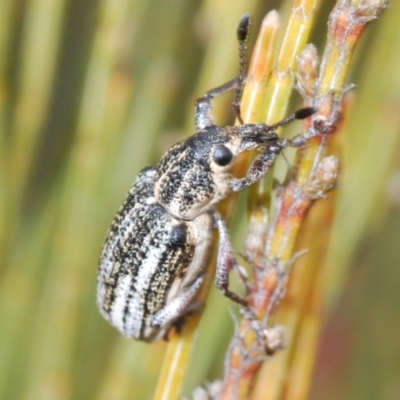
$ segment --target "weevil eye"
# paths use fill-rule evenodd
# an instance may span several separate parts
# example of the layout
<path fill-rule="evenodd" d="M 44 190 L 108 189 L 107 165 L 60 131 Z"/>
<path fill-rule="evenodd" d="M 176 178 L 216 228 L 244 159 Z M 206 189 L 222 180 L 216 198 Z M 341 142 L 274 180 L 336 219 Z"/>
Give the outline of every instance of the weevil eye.
<path fill-rule="evenodd" d="M 232 161 L 233 155 L 230 149 L 229 149 L 225 146 L 221 144 L 216 146 L 215 147 L 213 153 L 213 158 L 216 164 L 220 166 L 226 166 Z"/>

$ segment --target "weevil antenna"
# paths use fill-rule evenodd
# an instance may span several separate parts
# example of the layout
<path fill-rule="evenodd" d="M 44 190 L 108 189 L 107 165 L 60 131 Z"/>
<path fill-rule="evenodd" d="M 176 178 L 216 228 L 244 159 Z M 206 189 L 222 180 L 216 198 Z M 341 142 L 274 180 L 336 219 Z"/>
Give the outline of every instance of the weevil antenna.
<path fill-rule="evenodd" d="M 249 35 L 250 23 L 250 14 L 248 13 L 243 15 L 239 23 L 237 30 L 237 37 L 239 44 L 239 73 L 238 84 L 236 88 L 234 101 L 233 102 L 233 107 L 237 118 L 241 125 L 244 123 L 241 114 L 241 108 L 240 104 L 244 86 L 244 82 L 246 77 L 247 67 L 246 57 L 247 41 Z"/>
<path fill-rule="evenodd" d="M 275 130 L 276 128 L 284 126 L 295 120 L 301 120 L 306 118 L 314 114 L 317 110 L 316 108 L 310 107 L 306 107 L 298 110 L 286 118 L 275 124 L 267 126 L 271 130 Z"/>

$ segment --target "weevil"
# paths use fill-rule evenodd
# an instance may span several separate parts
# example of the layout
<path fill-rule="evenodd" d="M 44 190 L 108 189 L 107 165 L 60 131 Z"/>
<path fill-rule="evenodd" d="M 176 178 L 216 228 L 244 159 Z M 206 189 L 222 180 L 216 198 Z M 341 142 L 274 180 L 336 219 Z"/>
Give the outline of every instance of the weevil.
<path fill-rule="evenodd" d="M 219 242 L 216 272 L 216 285 L 225 296 L 240 304 L 246 304 L 244 298 L 229 290 L 229 273 L 235 264 L 227 227 L 224 220 L 214 206 L 231 193 L 243 190 L 262 178 L 287 143 L 277 137 L 275 129 L 295 119 L 304 119 L 315 111 L 311 108 L 302 109 L 275 125 L 242 123 L 239 104 L 245 78 L 243 57 L 249 29 L 249 14 L 241 18 L 237 32 L 240 48 L 241 76 L 209 91 L 195 102 L 195 134 L 171 147 L 156 167 L 147 167 L 140 172 L 112 223 L 102 251 L 98 277 L 97 303 L 103 316 L 127 337 L 149 342 L 164 337 L 172 326 L 188 313 L 199 307 L 199 302 L 195 299 L 204 280 L 204 273 L 209 257 L 214 228 L 219 231 Z M 211 116 L 212 102 L 215 97 L 232 90 L 236 90 L 234 109 L 241 125 L 235 126 L 217 126 Z M 260 152 L 243 178 L 236 178 L 231 173 L 232 166 L 239 154 L 253 150 Z"/>

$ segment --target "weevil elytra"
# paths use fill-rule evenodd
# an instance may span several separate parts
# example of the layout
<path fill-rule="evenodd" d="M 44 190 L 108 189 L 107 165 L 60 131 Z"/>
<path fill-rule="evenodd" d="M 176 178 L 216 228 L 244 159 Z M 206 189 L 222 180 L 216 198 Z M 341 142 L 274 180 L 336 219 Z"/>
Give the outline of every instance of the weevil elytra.
<path fill-rule="evenodd" d="M 310 108 L 302 109 L 274 126 L 262 124 L 244 124 L 241 119 L 239 102 L 244 82 L 244 51 L 249 29 L 249 15 L 245 15 L 239 23 L 238 32 L 241 72 L 238 78 L 212 90 L 196 101 L 195 110 L 196 134 L 174 145 L 162 158 L 158 166 L 146 168 L 140 172 L 111 226 L 102 251 L 99 270 L 97 302 L 103 316 L 127 337 L 148 341 L 159 339 L 183 316 L 199 306 L 195 298 L 203 282 L 203 277 L 209 256 L 213 229 L 219 229 L 219 243 L 216 274 L 216 285 L 227 297 L 243 305 L 246 300 L 229 290 L 229 273 L 235 264 L 228 232 L 225 222 L 214 206 L 232 192 L 241 191 L 262 178 L 286 144 L 278 138 L 275 129 L 295 119 L 304 119 L 315 111 Z M 234 107 L 241 126 L 216 126 L 211 116 L 213 98 L 231 90 L 236 90 Z M 239 179 L 231 175 L 231 169 L 237 156 L 242 152 L 256 150 L 261 153 L 254 159 L 245 177 Z"/>

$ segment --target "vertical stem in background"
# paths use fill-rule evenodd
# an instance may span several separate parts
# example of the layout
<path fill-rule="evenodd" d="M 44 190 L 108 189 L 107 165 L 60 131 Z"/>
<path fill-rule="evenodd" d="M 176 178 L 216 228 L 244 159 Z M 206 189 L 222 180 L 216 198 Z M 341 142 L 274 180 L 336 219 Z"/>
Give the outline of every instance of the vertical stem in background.
<path fill-rule="evenodd" d="M 48 108 L 60 42 L 63 24 L 63 17 L 65 10 L 65 1 L 56 1 L 40 0 L 38 1 L 27 1 L 25 13 L 20 67 L 18 81 L 19 91 L 13 121 L 13 144 L 10 167 L 14 174 L 13 184 L 16 191 L 16 197 L 19 198 L 29 175 L 29 169 L 32 165 L 32 159 L 37 148 L 36 144 L 40 142 L 40 136 L 42 125 L 48 112 Z"/>
<path fill-rule="evenodd" d="M 8 87 L 7 80 L 7 62 L 9 62 L 9 48 L 11 27 L 13 21 L 12 14 L 14 0 L 4 0 L 0 2 L 0 193 L 6 193 L 9 187 L 10 173 L 8 166 L 8 157 L 7 153 L 8 147 L 6 113 L 6 100 Z M 6 243 L 8 239 L 8 214 L 7 209 L 9 206 L 7 203 L 7 197 L 3 195 L 0 198 L 0 253 L 3 260 L 6 250 Z"/>

